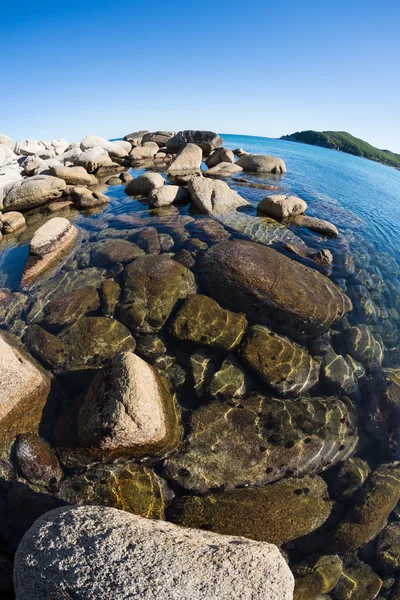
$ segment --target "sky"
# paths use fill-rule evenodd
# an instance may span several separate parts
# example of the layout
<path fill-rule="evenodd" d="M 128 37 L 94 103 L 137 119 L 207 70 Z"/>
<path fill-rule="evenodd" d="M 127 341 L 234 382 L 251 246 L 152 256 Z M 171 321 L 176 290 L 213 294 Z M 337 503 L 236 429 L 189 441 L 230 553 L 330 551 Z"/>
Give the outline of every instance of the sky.
<path fill-rule="evenodd" d="M 0 35 L 2 54 L 0 69 L 0 131 L 16 139 L 47 139 L 64 138 L 71 142 L 79 141 L 89 133 L 115 139 L 138 129 L 159 130 L 208 129 L 220 132 L 276 137 L 305 129 L 347 131 L 379 147 L 400 152 L 400 0 L 353 0 L 329 2 L 322 0 L 243 1 L 231 0 L 184 0 L 137 0 L 42 2 L 21 1 L 3 3 L 0 14 Z"/>

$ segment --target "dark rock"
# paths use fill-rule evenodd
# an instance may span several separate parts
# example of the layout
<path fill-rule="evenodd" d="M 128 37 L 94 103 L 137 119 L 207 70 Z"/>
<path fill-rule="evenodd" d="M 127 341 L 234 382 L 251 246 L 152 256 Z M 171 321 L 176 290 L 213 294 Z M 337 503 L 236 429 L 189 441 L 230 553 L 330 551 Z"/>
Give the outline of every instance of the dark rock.
<path fill-rule="evenodd" d="M 319 595 L 328 593 L 333 590 L 342 574 L 342 562 L 337 555 L 318 555 L 308 557 L 292 569 L 295 577 L 295 587 L 293 600 L 316 600 Z"/>
<path fill-rule="evenodd" d="M 357 386 L 352 369 L 343 356 L 336 354 L 331 346 L 329 347 L 321 366 L 321 373 L 322 381 L 326 383 L 332 393 L 339 393 L 341 392 L 350 396 L 355 394 Z"/>
<path fill-rule="evenodd" d="M 0 591 L 5 595 L 1 597 L 5 600 L 11 600 L 14 598 L 13 591 L 14 593 L 13 578 L 13 561 L 9 555 L 0 552 Z M 11 594 L 9 596 L 5 594 Z"/>
<path fill-rule="evenodd" d="M 157 229 L 153 227 L 147 227 L 133 236 L 132 239 L 138 247 L 148 254 L 160 254 L 160 242 L 158 234 Z"/>
<path fill-rule="evenodd" d="M 104 316 L 113 317 L 120 297 L 121 291 L 120 287 L 118 283 L 111 279 L 106 279 L 108 280 L 103 281 L 99 290 L 101 306 Z"/>
<path fill-rule="evenodd" d="M 382 365 L 383 355 L 383 348 L 381 342 L 373 336 L 369 327 L 361 324 L 361 325 L 354 326 L 344 332 L 343 337 L 348 354 L 354 359 L 363 364 L 368 371 L 373 371 L 377 369 Z"/>
<path fill-rule="evenodd" d="M 198 397 L 202 397 L 206 392 L 207 388 L 213 377 L 216 371 L 216 358 L 206 350 L 197 350 L 190 357 L 190 361 L 194 382 L 194 388 Z"/>
<path fill-rule="evenodd" d="M 191 228 L 192 233 L 196 236 L 210 244 L 214 244 L 230 238 L 230 235 L 223 226 L 223 225 L 212 219 L 208 217 L 198 218 L 192 223 Z"/>
<path fill-rule="evenodd" d="M 25 334 L 25 344 L 33 356 L 39 360 L 46 366 L 52 368 L 56 368 L 64 364 L 68 356 L 68 348 L 60 339 L 48 332 L 38 325 L 35 324 L 28 327 Z"/>
<path fill-rule="evenodd" d="M 62 469 L 54 452 L 48 444 L 40 437 L 37 434 L 29 433 L 17 435 L 15 446 L 15 454 L 18 467 L 25 479 L 36 485 L 50 487 L 58 484 L 63 475 Z"/>
<path fill-rule="evenodd" d="M 124 265 L 131 262 L 137 257 L 142 255 L 143 251 L 135 244 L 123 239 L 110 239 L 97 242 L 91 247 L 91 262 L 92 266 L 102 267 L 107 268 L 116 264 L 120 263 Z"/>
<path fill-rule="evenodd" d="M 356 493 L 361 489 L 370 473 L 370 469 L 368 464 L 360 458 L 349 458 L 341 465 L 333 483 L 333 491 L 336 499 L 343 501 L 347 501 L 355 496 Z"/>
<path fill-rule="evenodd" d="M 400 523 L 394 523 L 386 526 L 380 534 L 378 535 L 375 555 L 380 569 L 391 572 L 400 570 Z"/>
<path fill-rule="evenodd" d="M 60 293 L 47 304 L 44 311 L 45 312 L 44 325 L 49 328 L 54 327 L 61 327 L 75 322 L 81 317 L 88 313 L 95 311 L 100 307 L 100 301 L 97 289 L 91 286 L 86 286 L 64 293 Z"/>
<path fill-rule="evenodd" d="M 367 431 L 374 437 L 381 442 L 385 452 L 393 459 L 400 459 L 400 368 L 395 369 L 387 368 L 380 371 L 371 382 L 366 395 L 367 399 L 367 409 L 365 413 L 365 422 Z"/>
<path fill-rule="evenodd" d="M 143 337 L 138 339 L 137 342 L 136 353 L 140 356 L 147 361 L 151 362 L 166 353 L 167 348 L 163 340 L 158 335 L 148 334 Z"/>
<path fill-rule="evenodd" d="M 250 379 L 241 365 L 234 355 L 229 355 L 223 362 L 220 368 L 213 376 L 209 385 L 208 391 L 211 396 L 218 399 L 227 399 L 240 397 L 251 391 L 251 383 Z"/>
<path fill-rule="evenodd" d="M 351 556 L 343 562 L 343 572 L 333 593 L 335 600 L 372 600 L 376 598 L 382 586 L 382 581 L 372 570 L 369 566 L 359 560 L 355 556 Z"/>
<path fill-rule="evenodd" d="M 186 131 L 181 131 L 168 140 L 167 145 L 168 152 L 177 153 L 186 143 L 191 143 L 198 146 L 207 154 L 218 148 L 223 144 L 223 140 L 217 133 L 209 131 L 185 130 Z"/>

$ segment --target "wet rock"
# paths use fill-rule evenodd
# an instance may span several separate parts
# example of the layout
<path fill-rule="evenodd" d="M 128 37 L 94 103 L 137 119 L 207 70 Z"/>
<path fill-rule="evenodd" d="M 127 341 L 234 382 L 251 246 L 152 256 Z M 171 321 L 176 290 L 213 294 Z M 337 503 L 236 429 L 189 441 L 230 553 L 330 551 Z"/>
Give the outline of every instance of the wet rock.
<path fill-rule="evenodd" d="M 79 166 L 55 166 L 50 169 L 52 175 L 59 178 L 64 180 L 67 185 L 74 185 L 78 186 L 83 185 L 83 186 L 97 184 L 97 180 L 94 176 L 89 174 L 83 167 Z"/>
<path fill-rule="evenodd" d="M 223 362 L 220 369 L 216 372 L 211 380 L 208 390 L 209 394 L 215 398 L 220 399 L 227 399 L 241 397 L 250 391 L 251 387 L 250 379 L 241 365 L 234 355 L 229 355 Z"/>
<path fill-rule="evenodd" d="M 48 487 L 58 484 L 63 475 L 62 469 L 54 452 L 49 445 L 49 444 L 36 434 L 30 433 L 18 435 L 15 442 L 15 453 L 17 465 L 19 470 L 25 479 L 36 485 Z"/>
<path fill-rule="evenodd" d="M 13 233 L 25 227 L 26 225 L 25 217 L 21 213 L 13 211 L 11 211 L 1 216 L 0 221 L 0 227 L 2 227 L 2 234 L 8 234 Z"/>
<path fill-rule="evenodd" d="M 373 371 L 377 369 L 382 365 L 383 355 L 383 348 L 379 340 L 375 338 L 371 332 L 370 328 L 366 325 L 361 324 L 350 328 L 343 333 L 344 342 L 348 353 L 352 358 L 363 364 L 368 371 Z"/>
<path fill-rule="evenodd" d="M 189 130 L 184 131 L 181 131 L 174 135 L 167 143 L 167 147 L 168 151 L 173 153 L 177 152 L 188 143 L 198 145 L 207 155 L 222 145 L 223 140 L 217 133 L 209 131 Z"/>
<path fill-rule="evenodd" d="M 194 389 L 198 397 L 203 397 L 217 369 L 215 357 L 206 350 L 198 350 L 191 354 L 190 361 L 194 382 Z"/>
<path fill-rule="evenodd" d="M 113 162 L 106 150 L 98 146 L 84 151 L 78 156 L 75 162 L 75 166 L 82 166 L 88 173 L 93 173 L 102 167 L 106 167 L 113 166 Z"/>
<path fill-rule="evenodd" d="M 164 342 L 160 336 L 151 334 L 149 334 L 137 340 L 137 344 L 136 353 L 144 359 L 150 362 L 165 354 L 167 350 L 167 348 Z"/>
<path fill-rule="evenodd" d="M 165 185 L 150 192 L 148 198 L 148 202 L 150 206 L 155 208 L 169 205 L 175 202 L 184 202 L 188 201 L 189 197 L 187 189 L 181 186 L 173 185 Z"/>
<path fill-rule="evenodd" d="M 224 182 L 211 180 L 201 177 L 196 177 L 191 180 L 188 185 L 188 189 L 192 202 L 197 209 L 204 213 L 209 213 L 218 214 L 234 210 L 237 208 L 248 204 L 248 202 L 232 189 Z"/>
<path fill-rule="evenodd" d="M 172 495 L 165 482 L 150 469 L 131 461 L 124 464 L 115 463 L 111 465 L 96 464 L 88 468 L 83 474 L 79 474 L 63 482 L 57 496 L 73 505 L 100 505 L 122 510 L 151 519 L 163 519 L 165 508 Z"/>
<path fill-rule="evenodd" d="M 124 265 L 130 263 L 139 256 L 143 255 L 143 251 L 135 244 L 123 239 L 117 239 L 107 239 L 106 240 L 97 242 L 91 246 L 90 262 L 94 266 L 108 268 L 113 266 L 118 263 Z"/>
<path fill-rule="evenodd" d="M 193 294 L 188 297 L 174 320 L 172 327 L 172 332 L 175 337 L 184 341 L 191 341 L 203 345 L 214 347 L 228 351 L 238 346 L 247 326 L 247 322 L 244 315 L 224 310 L 213 300 L 206 296 L 198 294 Z"/>
<path fill-rule="evenodd" d="M 128 184 L 125 189 L 125 193 L 130 196 L 147 196 L 155 189 L 164 186 L 165 180 L 162 175 L 158 173 L 147 172 L 142 175 L 133 179 Z"/>
<path fill-rule="evenodd" d="M 49 302 L 45 308 L 45 315 L 44 322 L 45 326 L 50 328 L 55 327 L 60 327 L 73 323 L 86 314 L 94 311 L 100 308 L 100 301 L 98 291 L 93 286 L 86 286 L 71 291 L 67 293 L 62 293 L 58 295 Z"/>
<path fill-rule="evenodd" d="M 230 235 L 222 225 L 213 219 L 208 217 L 201 218 L 197 218 L 193 224 L 192 222 L 191 229 L 192 233 L 200 238 L 211 244 L 217 243 L 230 238 Z"/>
<path fill-rule="evenodd" d="M 330 345 L 321 366 L 321 375 L 322 379 L 333 393 L 343 393 L 351 396 L 355 394 L 357 386 L 352 369 L 343 356 L 336 354 Z"/>
<path fill-rule="evenodd" d="M 284 162 L 282 159 L 265 155 L 247 154 L 240 158 L 236 163 L 237 165 L 242 167 L 245 172 L 270 172 L 279 174 L 286 172 L 286 167 Z"/>
<path fill-rule="evenodd" d="M 164 454 L 177 446 L 181 438 L 180 420 L 175 402 L 163 380 L 155 369 L 130 351 L 113 358 L 98 374 L 92 383 L 78 416 L 78 436 L 81 447 L 100 449 L 103 453 L 139 455 L 140 456 Z"/>
<path fill-rule="evenodd" d="M 73 199 L 74 205 L 79 209 L 88 209 L 93 208 L 104 205 L 110 202 L 110 198 L 100 192 L 94 191 L 82 186 L 75 186 L 71 191 L 71 196 Z"/>
<path fill-rule="evenodd" d="M 230 177 L 234 174 L 243 171 L 242 167 L 232 163 L 228 162 L 220 162 L 220 163 L 204 172 L 203 175 L 206 177 Z"/>
<path fill-rule="evenodd" d="M 343 572 L 333 593 L 334 600 L 372 600 L 376 598 L 382 586 L 382 580 L 372 570 L 368 565 L 358 560 L 354 555 L 344 561 L 343 568 Z"/>
<path fill-rule="evenodd" d="M 342 563 L 340 559 L 337 555 L 330 555 L 326 556 L 309 556 L 293 568 L 293 572 L 295 577 L 295 587 L 293 600 L 315 600 L 322 594 L 328 593 L 333 590 L 342 574 Z"/>
<path fill-rule="evenodd" d="M 82 318 L 60 334 L 59 339 L 67 346 L 69 355 L 64 370 L 68 370 L 72 371 L 91 368 L 97 368 L 103 364 L 106 360 L 123 351 L 134 350 L 135 346 L 135 341 L 126 327 L 118 321 L 104 317 L 84 317 Z"/>
<path fill-rule="evenodd" d="M 258 204 L 257 209 L 259 211 L 266 214 L 271 217 L 276 218 L 276 217 L 283 218 L 304 213 L 307 209 L 307 205 L 305 201 L 293 195 L 288 196 L 281 194 L 266 197 Z"/>
<path fill-rule="evenodd" d="M 346 502 L 355 496 L 356 493 L 361 489 L 370 473 L 371 470 L 366 462 L 360 458 L 349 458 L 341 465 L 333 483 L 333 491 L 336 499 Z"/>
<path fill-rule="evenodd" d="M 272 323 L 283 332 L 296 339 L 316 337 L 325 331 L 351 309 L 351 303 L 347 296 L 327 278 L 318 272 L 294 261 L 270 248 L 247 241 L 227 241 L 211 247 L 205 254 L 200 266 L 206 289 L 215 299 L 230 309 L 245 312 L 250 321 L 267 325 Z"/>
<path fill-rule="evenodd" d="M 109 279 L 102 282 L 99 292 L 100 292 L 100 300 L 102 311 L 104 316 L 113 317 L 121 294 L 121 289 L 118 283 L 113 280 Z"/>
<path fill-rule="evenodd" d="M 297 396 L 307 391 L 318 382 L 320 365 L 308 353 L 305 349 L 292 342 L 287 338 L 274 333 L 266 327 L 257 325 L 248 329 L 240 348 L 240 353 L 245 363 L 259 375 L 274 391 L 283 396 Z"/>
<path fill-rule="evenodd" d="M 370 293 L 366 287 L 362 285 L 357 286 L 349 286 L 348 291 L 349 294 L 352 299 L 354 307 L 360 312 L 363 317 L 362 320 L 372 325 L 376 323 L 378 319 L 378 313 L 379 309 L 374 303 Z"/>
<path fill-rule="evenodd" d="M 54 335 L 53 335 L 38 325 L 32 325 L 27 328 L 25 335 L 25 343 L 32 355 L 43 363 L 47 367 L 56 368 L 65 363 L 68 355 L 68 351 L 66 345 Z"/>
<path fill-rule="evenodd" d="M 123 288 L 120 309 L 120 318 L 130 329 L 143 333 L 153 333 L 159 331 L 169 317 L 179 299 L 184 299 L 187 295 L 196 291 L 194 276 L 189 270 L 165 255 L 147 255 L 139 258 L 125 268 L 124 273 Z"/>
<path fill-rule="evenodd" d="M 244 485 L 263 485 L 290 475 L 300 475 L 324 470 L 349 456 L 357 443 L 354 409 L 346 402 L 333 398 L 315 398 L 291 400 L 280 400 L 254 394 L 242 399 L 236 407 L 216 400 L 200 408 L 193 414 L 190 425 L 190 433 L 175 454 L 166 460 L 164 475 L 186 489 L 203 493 L 211 489 L 228 489 Z"/>
<path fill-rule="evenodd" d="M 175 260 L 179 263 L 185 267 L 189 269 L 193 268 L 196 262 L 195 259 L 191 253 L 186 249 L 180 249 L 174 256 L 174 260 Z"/>
<path fill-rule="evenodd" d="M 305 215 L 298 215 L 292 218 L 292 222 L 299 226 L 303 226 L 311 230 L 328 236 L 337 237 L 339 234 L 337 228 L 333 224 L 328 221 Z"/>
<path fill-rule="evenodd" d="M 328 266 L 332 265 L 333 261 L 333 256 L 331 252 L 327 249 L 323 249 L 313 253 L 309 253 L 308 256 L 311 259 L 322 265 L 326 265 Z"/>
<path fill-rule="evenodd" d="M 194 144 L 189 143 L 182 147 L 166 171 L 173 176 L 177 174 L 193 173 L 200 172 L 203 155 L 201 148 Z M 198 180 L 202 178 L 194 178 Z"/>
<path fill-rule="evenodd" d="M 139 248 L 143 251 L 148 254 L 160 254 L 160 242 L 158 232 L 156 228 L 152 227 L 147 227 L 142 230 L 133 236 L 132 239 Z"/>
<path fill-rule="evenodd" d="M 390 513 L 396 505 L 400 497 L 400 468 L 395 464 L 382 465 L 372 472 L 357 498 L 355 503 L 341 522 L 337 525 L 328 539 L 327 546 L 333 552 L 353 552 L 373 538 L 383 529 Z"/>
<path fill-rule="evenodd" d="M 43 175 L 39 175 L 25 179 L 16 181 L 6 195 L 3 201 L 4 206 L 4 210 L 11 211 L 17 211 L 31 209 L 45 204 L 52 199 L 59 198 L 66 188 L 66 184 L 64 180 L 54 177 Z"/>
<path fill-rule="evenodd" d="M 73 207 L 73 203 L 72 200 L 67 200 L 63 201 L 58 201 L 50 203 L 47 207 L 47 210 L 51 212 L 51 213 L 55 213 L 63 211 L 65 209 L 69 209 Z"/>
<path fill-rule="evenodd" d="M 381 570 L 391 572 L 400 570 L 400 523 L 393 523 L 388 525 L 387 525 L 379 535 L 377 539 L 376 552 L 375 554 L 378 565 Z"/>
<path fill-rule="evenodd" d="M 10 333 L 17 336 L 22 335 L 26 324 L 22 320 L 29 306 L 29 299 L 27 295 L 20 292 L 16 292 L 11 294 L 5 292 L 0 301 L 0 323 L 1 327 Z"/>
<path fill-rule="evenodd" d="M 212 600 L 224 598 L 263 600 L 291 600 L 293 591 L 293 577 L 285 561 L 275 546 L 257 543 L 245 539 L 221 536 L 214 533 L 183 529 L 169 523 L 147 519 L 121 511 L 103 507 L 78 507 L 53 511 L 42 517 L 23 539 L 16 556 L 15 571 L 16 600 L 42 600 L 44 595 L 57 589 L 68 589 L 69 593 L 87 600 L 102 600 L 112 598 L 168 598 L 173 594 L 175 600 L 186 600 L 190 593 L 190 600 Z"/>
<path fill-rule="evenodd" d="M 365 419 L 366 430 L 374 437 L 381 442 L 385 452 L 393 459 L 400 458 L 400 368 L 395 369 L 387 368 L 381 370 L 373 379 L 367 391 L 367 399 Z"/>
<path fill-rule="evenodd" d="M 176 499 L 172 504 L 169 515 L 173 522 L 186 527 L 202 528 L 227 535 L 240 535 L 251 539 L 273 543 L 279 546 L 315 530 L 325 522 L 331 511 L 331 506 L 324 481 L 317 474 L 299 479 L 290 478 L 266 486 L 240 489 L 198 497 L 188 496 Z"/>

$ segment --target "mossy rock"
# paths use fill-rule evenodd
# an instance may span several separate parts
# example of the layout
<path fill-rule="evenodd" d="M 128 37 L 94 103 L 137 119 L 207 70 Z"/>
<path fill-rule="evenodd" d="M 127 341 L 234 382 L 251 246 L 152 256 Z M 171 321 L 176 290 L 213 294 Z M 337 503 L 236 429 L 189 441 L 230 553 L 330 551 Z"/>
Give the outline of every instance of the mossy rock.
<path fill-rule="evenodd" d="M 379 339 L 376 338 L 372 333 L 368 325 L 358 325 L 348 329 L 343 333 L 345 345 L 348 353 L 354 360 L 358 361 L 369 371 L 373 371 L 377 369 L 382 365 L 383 357 L 383 347 Z"/>
<path fill-rule="evenodd" d="M 68 348 L 61 340 L 38 325 L 35 324 L 28 327 L 26 331 L 24 340 L 27 347 L 33 356 L 42 362 L 46 367 L 55 368 L 59 367 L 64 364 L 68 356 Z"/>
<path fill-rule="evenodd" d="M 325 482 L 317 475 L 300 478 L 289 478 L 267 486 L 239 489 L 203 496 L 188 496 L 177 499 L 172 503 L 169 514 L 173 522 L 183 526 L 204 529 L 228 535 L 237 535 L 256 540 L 281 545 L 313 531 L 325 522 L 332 510 Z"/>
<path fill-rule="evenodd" d="M 376 598 L 382 586 L 382 581 L 376 573 L 367 565 L 359 560 L 354 555 L 344 561 L 343 572 L 333 593 L 335 600 L 372 600 Z"/>
<path fill-rule="evenodd" d="M 92 247 L 90 261 L 92 266 L 108 268 L 116 264 L 127 264 L 131 262 L 139 256 L 143 255 L 143 251 L 135 244 L 123 239 L 107 239 L 95 243 Z"/>
<path fill-rule="evenodd" d="M 367 463 L 360 458 L 349 458 L 341 465 L 333 483 L 333 491 L 336 498 L 342 501 L 349 501 L 358 492 L 363 485 L 371 471 Z"/>
<path fill-rule="evenodd" d="M 244 315 L 222 309 L 213 299 L 203 295 L 195 294 L 188 297 L 174 320 L 172 327 L 172 332 L 175 337 L 181 340 L 194 342 L 202 345 L 209 346 L 228 351 L 233 349 L 238 346 L 247 326 L 247 322 Z"/>
<path fill-rule="evenodd" d="M 342 574 L 342 562 L 337 555 L 308 556 L 292 569 L 295 579 L 295 586 L 293 600 L 315 600 L 319 596 L 327 593 L 333 590 Z"/>
<path fill-rule="evenodd" d="M 377 538 L 376 555 L 377 563 L 382 570 L 391 572 L 400 570 L 400 523 L 393 523 L 386 526 Z"/>
<path fill-rule="evenodd" d="M 249 377 L 240 363 L 234 355 L 229 355 L 223 362 L 219 370 L 214 375 L 208 387 L 208 393 L 215 398 L 220 399 L 238 398 L 250 391 L 251 385 L 250 379 Z"/>
<path fill-rule="evenodd" d="M 246 364 L 262 378 L 274 392 L 284 396 L 294 397 L 304 393 L 318 382 L 320 365 L 310 356 L 306 350 L 283 336 L 276 334 L 266 327 L 257 325 L 252 327 L 247 331 L 240 347 L 240 353 Z"/>
<path fill-rule="evenodd" d="M 97 289 L 91 286 L 86 286 L 67 292 L 63 292 L 58 295 L 47 304 L 45 308 L 45 317 L 43 323 L 46 328 L 60 327 L 74 323 L 81 317 L 88 313 L 95 311 L 100 307 L 100 301 Z"/>
<path fill-rule="evenodd" d="M 217 369 L 217 362 L 216 357 L 207 350 L 202 349 L 192 353 L 190 357 L 190 365 L 191 365 L 194 382 L 194 389 L 198 397 L 200 398 L 204 396 L 211 381 Z"/>
<path fill-rule="evenodd" d="M 102 311 L 104 316 L 113 317 L 121 294 L 121 289 L 118 283 L 111 279 L 106 279 L 108 280 L 103 281 L 100 288 L 100 298 Z"/>

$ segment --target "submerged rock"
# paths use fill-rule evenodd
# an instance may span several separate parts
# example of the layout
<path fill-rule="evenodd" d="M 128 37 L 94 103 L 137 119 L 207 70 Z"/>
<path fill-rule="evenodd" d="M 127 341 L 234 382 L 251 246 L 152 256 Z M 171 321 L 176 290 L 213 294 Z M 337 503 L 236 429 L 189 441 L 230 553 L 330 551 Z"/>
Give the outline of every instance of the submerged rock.
<path fill-rule="evenodd" d="M 181 435 L 179 416 L 175 402 L 164 381 L 153 367 L 131 352 L 127 352 L 114 357 L 98 374 L 93 381 L 79 413 L 78 422 L 78 436 L 81 447 L 99 449 L 105 454 L 109 452 L 115 455 L 156 455 L 166 453 L 178 445 Z"/>
<path fill-rule="evenodd" d="M 200 269 L 207 291 L 218 301 L 230 309 L 245 313 L 251 321 L 267 325 L 273 323 L 274 327 L 296 339 L 316 337 L 325 331 L 351 309 L 351 303 L 347 296 L 327 278 L 318 272 L 296 262 L 270 248 L 247 241 L 226 241 L 211 247 L 205 254 L 200 264 Z"/>
<path fill-rule="evenodd" d="M 318 382 L 320 365 L 308 353 L 305 349 L 292 342 L 287 338 L 274 333 L 266 327 L 257 325 L 248 329 L 240 347 L 240 353 L 246 364 L 254 370 L 274 391 L 283 396 L 297 396 L 305 392 Z"/>
<path fill-rule="evenodd" d="M 341 392 L 350 396 L 355 394 L 357 387 L 352 368 L 348 363 L 343 356 L 336 354 L 331 346 L 329 346 L 321 366 L 321 373 L 322 379 L 328 386 L 332 393 L 339 393 Z"/>
<path fill-rule="evenodd" d="M 400 523 L 394 523 L 387 525 L 379 535 L 377 541 L 376 551 L 375 555 L 380 569 L 391 572 L 400 570 Z"/>
<path fill-rule="evenodd" d="M 98 291 L 93 286 L 85 286 L 69 292 L 59 294 L 48 303 L 45 308 L 45 312 L 44 325 L 48 327 L 60 327 L 73 323 L 86 314 L 97 310 L 100 306 L 100 301 Z"/>
<path fill-rule="evenodd" d="M 370 473 L 369 465 L 363 460 L 357 457 L 358 458 L 349 458 L 341 465 L 333 483 L 333 491 L 337 499 L 345 502 L 354 497 L 357 492 L 361 489 Z"/>
<path fill-rule="evenodd" d="M 167 256 L 163 255 L 147 255 L 139 258 L 125 268 L 120 309 L 120 318 L 125 325 L 134 331 L 145 333 L 151 333 L 159 331 L 169 317 L 178 300 L 186 298 L 188 294 L 196 292 L 195 280 L 192 272 Z"/>
<path fill-rule="evenodd" d="M 189 130 L 183 130 L 185 131 L 180 131 L 167 141 L 167 147 L 168 151 L 173 153 L 177 152 L 188 143 L 197 145 L 207 154 L 218 148 L 223 144 L 223 140 L 217 133 L 209 131 Z"/>
<path fill-rule="evenodd" d="M 91 250 L 90 261 L 93 266 L 108 268 L 113 266 L 119 263 L 124 265 L 129 263 L 139 256 L 143 255 L 143 251 L 135 244 L 123 239 L 113 238 L 115 239 L 108 239 L 97 242 L 91 246 Z"/>
<path fill-rule="evenodd" d="M 291 400 L 280 400 L 254 394 L 240 399 L 239 405 L 214 401 L 200 408 L 193 414 L 190 425 L 190 433 L 176 453 L 165 461 L 164 475 L 186 489 L 204 493 L 211 489 L 229 489 L 242 485 L 263 485 L 289 475 L 300 475 L 322 471 L 349 456 L 355 447 L 358 439 L 356 430 L 354 410 L 350 404 L 335 398 L 315 398 Z"/>
<path fill-rule="evenodd" d="M 203 213 L 207 213 L 218 214 L 234 210 L 238 207 L 250 204 L 236 192 L 229 187 L 225 182 L 210 180 L 203 177 L 195 177 L 188 183 L 188 188 L 191 200 L 195 207 Z"/>
<path fill-rule="evenodd" d="M 307 205 L 305 201 L 293 195 L 288 196 L 280 194 L 281 195 L 274 195 L 266 197 L 258 204 L 257 209 L 259 211 L 266 214 L 271 217 L 277 217 L 282 218 L 303 213 L 307 210 Z"/>
<path fill-rule="evenodd" d="M 286 172 L 286 166 L 283 160 L 279 158 L 265 155 L 245 154 L 235 163 L 239 166 L 242 167 L 245 172 L 270 172 L 279 174 Z"/>
<path fill-rule="evenodd" d="M 53 486 L 59 483 L 63 475 L 62 469 L 54 452 L 48 444 L 40 437 L 37 434 L 31 433 L 17 435 L 15 446 L 15 454 L 18 467 L 25 479 L 36 485 L 41 485 L 46 487 Z"/>
<path fill-rule="evenodd" d="M 395 459 L 400 458 L 400 368 L 395 369 L 387 368 L 381 370 L 372 381 L 366 395 L 367 399 L 365 418 L 366 429 L 371 435 L 381 442 L 385 452 L 390 458 Z"/>
<path fill-rule="evenodd" d="M 293 577 L 288 566 L 276 547 L 266 543 L 261 544 L 242 538 L 221 536 L 213 533 L 184 529 L 169 523 L 151 520 L 110 508 L 98 507 L 76 507 L 54 510 L 40 518 L 25 536 L 17 552 L 15 566 L 16 600 L 43 600 L 44 595 L 66 589 L 75 596 L 89 600 L 98 600 L 138 598 L 172 598 L 177 600 L 220 600 L 227 598 L 261 600 L 291 600 L 293 592 Z"/>
<path fill-rule="evenodd" d="M 140 249 L 148 254 L 160 254 L 160 241 L 157 229 L 154 227 L 150 227 L 148 226 L 140 231 L 132 237 L 133 240 Z M 159 189 L 165 189 L 164 187 Z"/>
<path fill-rule="evenodd" d="M 199 350 L 192 353 L 190 357 L 190 365 L 191 365 L 194 382 L 194 389 L 198 397 L 202 397 L 206 392 L 208 386 L 211 381 L 213 376 L 216 371 L 216 361 L 215 356 L 211 354 L 206 350 Z"/>
<path fill-rule="evenodd" d="M 38 325 L 35 324 L 28 327 L 25 334 L 25 344 L 33 356 L 39 360 L 46 366 L 52 368 L 57 368 L 64 364 L 68 357 L 68 350 L 66 345 L 61 340 Z"/>
<path fill-rule="evenodd" d="M 111 279 L 109 279 L 102 282 L 100 289 L 100 298 L 101 306 L 104 316 L 113 317 L 121 294 L 121 289 L 118 283 Z"/>
<path fill-rule="evenodd" d="M 213 299 L 203 295 L 197 294 L 193 294 L 188 297 L 174 320 L 172 327 L 172 332 L 175 337 L 181 340 L 195 342 L 199 344 L 218 348 L 228 351 L 238 346 L 247 326 L 247 322 L 244 315 L 222 309 Z"/>
<path fill-rule="evenodd" d="M 324 234 L 329 236 L 336 237 L 339 235 L 337 228 L 333 224 L 328 221 L 305 215 L 298 215 L 292 218 L 292 222 L 299 226 L 303 226 L 313 231 Z"/>
<path fill-rule="evenodd" d="M 309 556 L 292 569 L 295 577 L 295 587 L 293 600 L 315 600 L 322 594 L 328 593 L 334 589 L 342 574 L 342 560 L 336 555 L 323 556 Z"/>
<path fill-rule="evenodd" d="M 288 244 L 293 244 L 296 246 L 301 246 L 306 253 L 308 249 L 302 240 L 283 225 L 270 218 L 253 217 L 249 215 L 236 212 L 229 212 L 216 217 L 223 225 L 235 232 L 236 232 L 252 241 L 265 245 Z"/>
<path fill-rule="evenodd" d="M 191 230 L 193 234 L 206 242 L 210 244 L 214 244 L 230 238 L 230 235 L 223 226 L 212 218 L 208 217 L 203 217 L 201 218 L 197 218 L 191 225 Z"/>
<path fill-rule="evenodd" d="M 215 398 L 220 399 L 227 399 L 241 397 L 251 390 L 251 385 L 250 379 L 241 365 L 234 355 L 229 355 L 223 362 L 219 370 L 215 372 L 210 382 L 208 389 L 209 394 Z"/>
<path fill-rule="evenodd" d="M 325 522 L 331 511 L 331 506 L 324 481 L 316 475 L 299 478 L 290 478 L 262 487 L 244 488 L 203 496 L 186 496 L 175 500 L 169 511 L 170 518 L 176 523 L 183 526 L 210 530 L 222 534 L 243 536 L 252 539 L 272 543 L 279 546 L 315 530 Z"/>
<path fill-rule="evenodd" d="M 355 360 L 363 364 L 368 371 L 373 371 L 377 369 L 382 365 L 383 357 L 383 348 L 381 342 L 374 337 L 369 327 L 362 324 L 348 328 L 343 334 L 345 344 L 348 354 Z"/>

